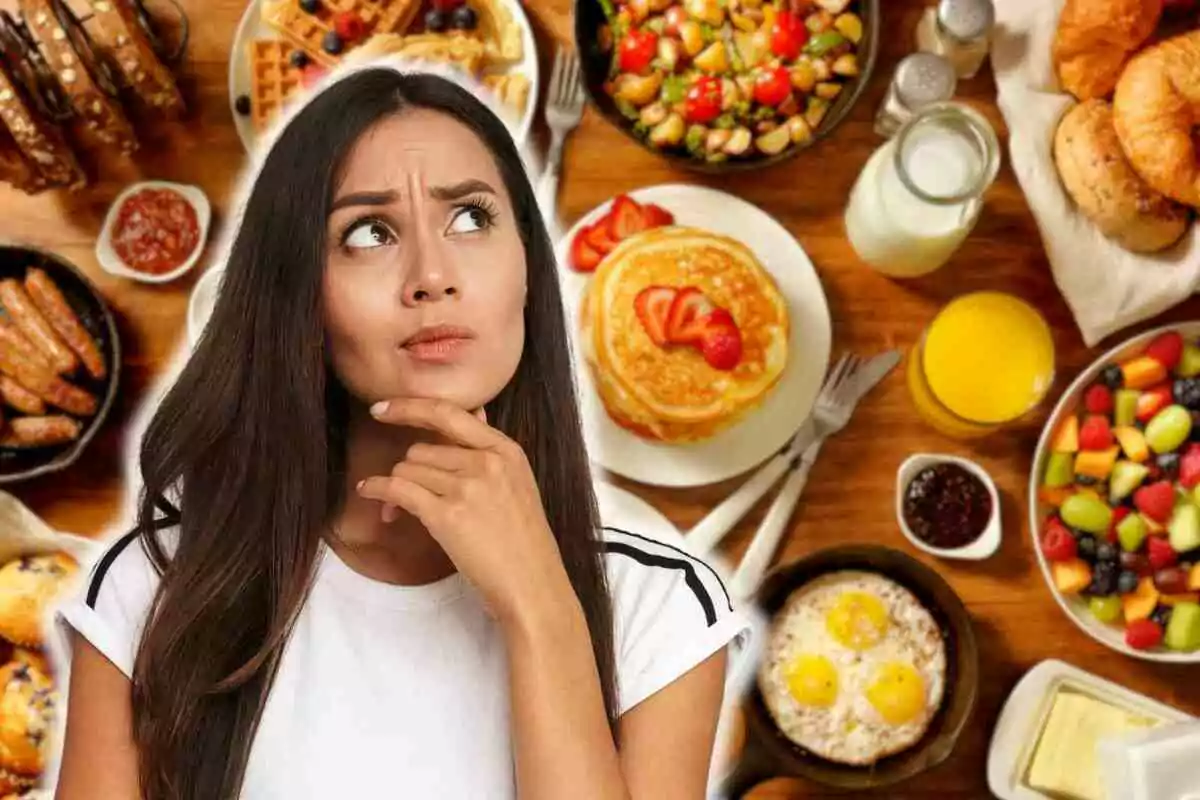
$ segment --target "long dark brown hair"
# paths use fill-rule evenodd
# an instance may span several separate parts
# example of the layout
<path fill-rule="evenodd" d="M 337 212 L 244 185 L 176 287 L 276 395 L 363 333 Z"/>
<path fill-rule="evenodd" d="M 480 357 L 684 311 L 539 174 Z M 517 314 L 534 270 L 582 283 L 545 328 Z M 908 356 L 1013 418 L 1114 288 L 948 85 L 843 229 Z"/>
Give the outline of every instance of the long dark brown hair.
<path fill-rule="evenodd" d="M 341 79 L 312 99 L 287 125 L 267 154 L 247 199 L 213 314 L 191 357 L 149 422 L 139 453 L 143 481 L 134 527 L 162 578 L 137 654 L 133 682 L 133 717 L 142 793 L 149 800 L 214 800 L 238 795 L 252 741 L 287 637 L 314 578 L 323 532 L 344 501 L 346 428 L 352 399 L 331 371 L 325 349 L 321 291 L 327 217 L 343 162 L 354 143 L 376 122 L 415 107 L 434 110 L 465 124 L 491 149 L 511 199 L 526 254 L 528 285 L 524 350 L 515 377 L 487 407 L 489 422 L 520 444 L 530 460 L 569 577 L 586 613 L 610 724 L 614 729 L 616 713 L 612 611 L 597 537 L 598 515 L 579 421 L 553 250 L 518 152 L 501 121 L 472 94 L 445 78 L 372 66 Z M 179 527 L 175 552 L 160 539 L 160 529 Z"/>

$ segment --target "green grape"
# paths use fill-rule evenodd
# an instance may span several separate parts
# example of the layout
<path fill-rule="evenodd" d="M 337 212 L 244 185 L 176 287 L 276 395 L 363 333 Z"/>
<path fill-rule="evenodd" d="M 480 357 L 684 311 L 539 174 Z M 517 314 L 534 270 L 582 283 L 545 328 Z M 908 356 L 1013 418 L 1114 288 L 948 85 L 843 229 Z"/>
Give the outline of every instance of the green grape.
<path fill-rule="evenodd" d="M 1111 522 L 1112 510 L 1108 505 L 1093 496 L 1085 494 L 1078 494 L 1070 497 L 1061 506 L 1060 513 L 1063 520 L 1070 527 L 1096 534 L 1106 533 Z"/>
<path fill-rule="evenodd" d="M 1191 416 L 1187 409 L 1179 405 L 1172 405 L 1159 412 L 1148 424 L 1145 431 L 1145 436 L 1148 446 L 1157 453 L 1167 453 L 1175 450 L 1188 440 L 1192 426 Z"/>
<path fill-rule="evenodd" d="M 1092 596 L 1089 601 L 1089 607 L 1092 614 L 1099 622 L 1110 623 L 1115 621 L 1122 615 L 1122 601 L 1118 595 L 1109 596 Z"/>

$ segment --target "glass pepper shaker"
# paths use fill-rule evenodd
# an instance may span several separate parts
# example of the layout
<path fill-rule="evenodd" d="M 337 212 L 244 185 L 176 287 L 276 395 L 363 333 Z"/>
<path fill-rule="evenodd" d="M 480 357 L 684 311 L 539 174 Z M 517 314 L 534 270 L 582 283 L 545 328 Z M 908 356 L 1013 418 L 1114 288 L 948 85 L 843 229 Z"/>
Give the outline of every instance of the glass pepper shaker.
<path fill-rule="evenodd" d="M 936 6 L 927 8 L 922 15 L 916 31 L 916 42 L 918 50 L 944 56 L 953 64 L 958 78 L 969 79 L 976 75 L 988 53 L 991 33 L 995 19 L 993 0 L 940 0 Z"/>
<path fill-rule="evenodd" d="M 875 132 L 882 136 L 891 137 L 901 125 L 921 109 L 931 104 L 951 100 L 958 85 L 954 68 L 944 56 L 926 52 L 918 52 L 905 57 L 898 65 L 891 84 L 875 118 Z"/>

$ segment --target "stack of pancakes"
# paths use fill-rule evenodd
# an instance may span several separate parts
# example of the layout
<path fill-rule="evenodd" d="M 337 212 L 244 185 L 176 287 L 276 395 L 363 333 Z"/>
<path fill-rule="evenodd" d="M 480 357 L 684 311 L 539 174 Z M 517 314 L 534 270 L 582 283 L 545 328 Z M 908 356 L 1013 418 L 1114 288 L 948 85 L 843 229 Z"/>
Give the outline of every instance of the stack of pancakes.
<path fill-rule="evenodd" d="M 761 401 L 778 380 L 788 359 L 789 323 L 785 301 L 775 283 L 748 248 L 733 239 L 685 226 L 654 229 L 624 240 L 599 265 L 585 295 L 581 311 L 582 349 L 608 414 L 618 424 L 642 437 L 674 443 L 705 439 L 728 427 Z M 729 310 L 741 333 L 744 353 L 736 368 L 726 371 L 711 367 L 697 347 L 660 346 L 651 339 L 638 316 L 634 300 L 642 290 L 650 286 L 697 287 L 712 303 Z"/>

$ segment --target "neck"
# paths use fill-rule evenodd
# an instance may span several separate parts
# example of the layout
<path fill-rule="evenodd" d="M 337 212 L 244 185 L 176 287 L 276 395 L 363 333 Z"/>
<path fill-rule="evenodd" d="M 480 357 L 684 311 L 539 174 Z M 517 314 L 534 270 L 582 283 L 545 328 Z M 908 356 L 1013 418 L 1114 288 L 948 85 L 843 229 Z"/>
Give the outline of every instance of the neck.
<path fill-rule="evenodd" d="M 367 477 L 389 475 L 395 464 L 404 458 L 409 446 L 419 441 L 432 441 L 435 437 L 423 431 L 379 423 L 370 416 L 365 407 L 357 406 L 352 410 L 347 440 L 345 502 L 334 518 L 334 536 L 329 538 L 329 545 L 351 568 L 372 579 L 404 585 L 418 585 L 433 582 L 454 573 L 454 565 L 419 520 L 401 509 L 394 522 L 384 522 L 381 516 L 382 506 L 379 502 L 360 498 L 355 490 L 356 483 Z"/>

